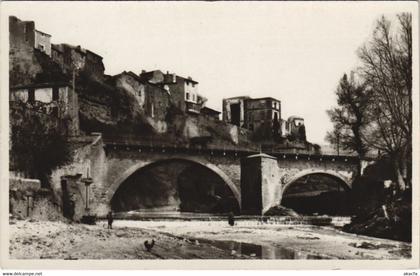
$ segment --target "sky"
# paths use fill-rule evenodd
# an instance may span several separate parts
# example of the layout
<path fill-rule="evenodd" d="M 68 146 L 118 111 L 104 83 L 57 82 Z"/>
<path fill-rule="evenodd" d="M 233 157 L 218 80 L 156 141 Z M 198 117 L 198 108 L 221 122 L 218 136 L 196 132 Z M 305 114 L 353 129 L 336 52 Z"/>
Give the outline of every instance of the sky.
<path fill-rule="evenodd" d="M 91 2 L 2 2 L 2 15 L 14 15 L 23 20 L 34 20 L 36 29 L 52 35 L 52 43 L 67 43 L 81 46 L 102 56 L 107 74 L 113 75 L 125 71 L 139 72 L 158 69 L 186 77 L 190 76 L 199 83 L 199 93 L 208 98 L 207 106 L 222 111 L 222 98 L 245 95 L 253 97 L 274 97 L 281 101 L 281 115 L 284 120 L 293 114 L 305 118 L 307 138 L 312 143 L 325 144 L 325 133 L 333 127 L 325 111 L 336 104 L 335 90 L 342 75 L 358 67 L 357 49 L 366 42 L 373 30 L 375 21 L 382 15 L 392 17 L 399 12 L 416 10 L 417 2 L 231 2 Z"/>

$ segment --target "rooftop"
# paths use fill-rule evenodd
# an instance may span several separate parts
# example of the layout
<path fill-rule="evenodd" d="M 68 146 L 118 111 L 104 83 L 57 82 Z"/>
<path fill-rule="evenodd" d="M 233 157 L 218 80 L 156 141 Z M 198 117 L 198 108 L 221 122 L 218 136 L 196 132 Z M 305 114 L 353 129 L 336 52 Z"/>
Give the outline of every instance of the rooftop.
<path fill-rule="evenodd" d="M 280 102 L 280 100 L 270 97 L 263 97 L 259 98 L 251 98 L 248 100 L 273 100 L 279 102 Z"/>
<path fill-rule="evenodd" d="M 38 30 L 34 30 L 37 32 L 43 35 L 51 37 L 51 35 L 41 31 Z"/>
<path fill-rule="evenodd" d="M 205 106 L 206 107 L 201 108 L 201 111 L 208 114 L 218 115 L 222 112 L 220 112 L 216 110 Z"/>
<path fill-rule="evenodd" d="M 156 72 L 161 74 L 164 75 L 170 75 L 169 72 L 165 73 L 164 73 L 160 70 L 151 70 L 153 71 L 149 71 L 140 73 L 140 76 L 143 77 L 152 77 Z M 186 77 L 179 76 L 175 74 L 175 75 L 177 79 L 181 79 L 195 84 L 198 84 L 198 82 L 194 80 L 190 77 L 184 78 Z"/>

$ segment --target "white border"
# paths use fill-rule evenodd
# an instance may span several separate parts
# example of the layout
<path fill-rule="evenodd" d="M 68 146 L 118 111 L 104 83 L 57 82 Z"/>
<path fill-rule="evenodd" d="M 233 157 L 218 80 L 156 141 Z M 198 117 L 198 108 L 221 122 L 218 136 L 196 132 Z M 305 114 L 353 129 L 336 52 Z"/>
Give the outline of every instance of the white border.
<path fill-rule="evenodd" d="M 399 6 L 412 10 L 413 20 L 413 132 L 413 224 L 412 259 L 408 260 L 277 260 L 144 260 L 133 261 L 129 260 L 74 260 L 70 261 L 60 260 L 8 260 L 9 243 L 8 218 L 8 167 L 8 121 L 8 54 L 9 50 L 8 41 L 8 24 L 9 8 L 15 4 L 23 4 L 20 2 L 1 2 L 1 19 L 0 24 L 1 44 L 0 59 L 1 63 L 0 72 L 1 77 L 0 124 L 0 163 L 1 229 L 0 242 L 1 264 L 3 268 L 28 269 L 126 269 L 246 269 L 258 269 L 262 270 L 271 269 L 391 269 L 415 269 L 419 267 L 419 173 L 419 140 L 420 127 L 419 114 L 419 85 L 418 8 L 418 2 L 392 1 L 354 2 L 332 2 L 311 1 L 306 2 L 278 2 L 279 5 L 389 5 L 395 5 L 397 11 Z M 124 5 L 124 2 L 95 2 L 99 9 L 101 5 Z M 80 8 L 85 2 L 73 2 L 70 4 Z M 59 5 L 66 2 L 48 2 L 52 5 Z M 192 2 L 187 5 L 200 5 L 204 2 Z M 156 2 L 152 5 L 162 5 L 166 2 Z M 216 3 L 220 6 L 225 3 Z M 261 5 L 266 4 L 262 1 Z"/>

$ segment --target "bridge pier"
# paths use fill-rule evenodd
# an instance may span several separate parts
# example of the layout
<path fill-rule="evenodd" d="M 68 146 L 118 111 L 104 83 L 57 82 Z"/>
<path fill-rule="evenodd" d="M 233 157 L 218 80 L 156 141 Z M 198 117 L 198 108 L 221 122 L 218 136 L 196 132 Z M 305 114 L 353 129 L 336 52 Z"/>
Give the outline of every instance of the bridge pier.
<path fill-rule="evenodd" d="M 262 215 L 272 207 L 280 203 L 282 192 L 278 166 L 277 162 L 277 158 L 269 155 L 260 153 L 261 154 L 252 155 L 242 159 L 241 164 L 241 213 L 248 215 Z"/>

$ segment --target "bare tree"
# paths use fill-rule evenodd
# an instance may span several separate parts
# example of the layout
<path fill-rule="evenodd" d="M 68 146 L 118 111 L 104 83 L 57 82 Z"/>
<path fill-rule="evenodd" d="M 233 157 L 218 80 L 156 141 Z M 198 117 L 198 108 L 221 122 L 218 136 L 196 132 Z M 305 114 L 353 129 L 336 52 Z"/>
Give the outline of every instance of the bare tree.
<path fill-rule="evenodd" d="M 392 26 L 391 21 L 382 16 L 377 22 L 375 30 L 369 42 L 359 49 L 359 57 L 363 64 L 360 70 L 368 89 L 372 91 L 372 99 L 370 109 L 370 120 L 369 131 L 365 132 L 363 139 L 370 147 L 380 150 L 389 156 L 393 163 L 395 176 L 400 190 L 404 190 L 407 185 L 406 181 L 411 179 L 411 174 L 408 170 L 411 160 L 412 109 L 411 97 L 412 91 L 412 40 L 411 33 L 412 15 L 407 13 L 403 13 L 397 16 L 398 28 Z"/>

